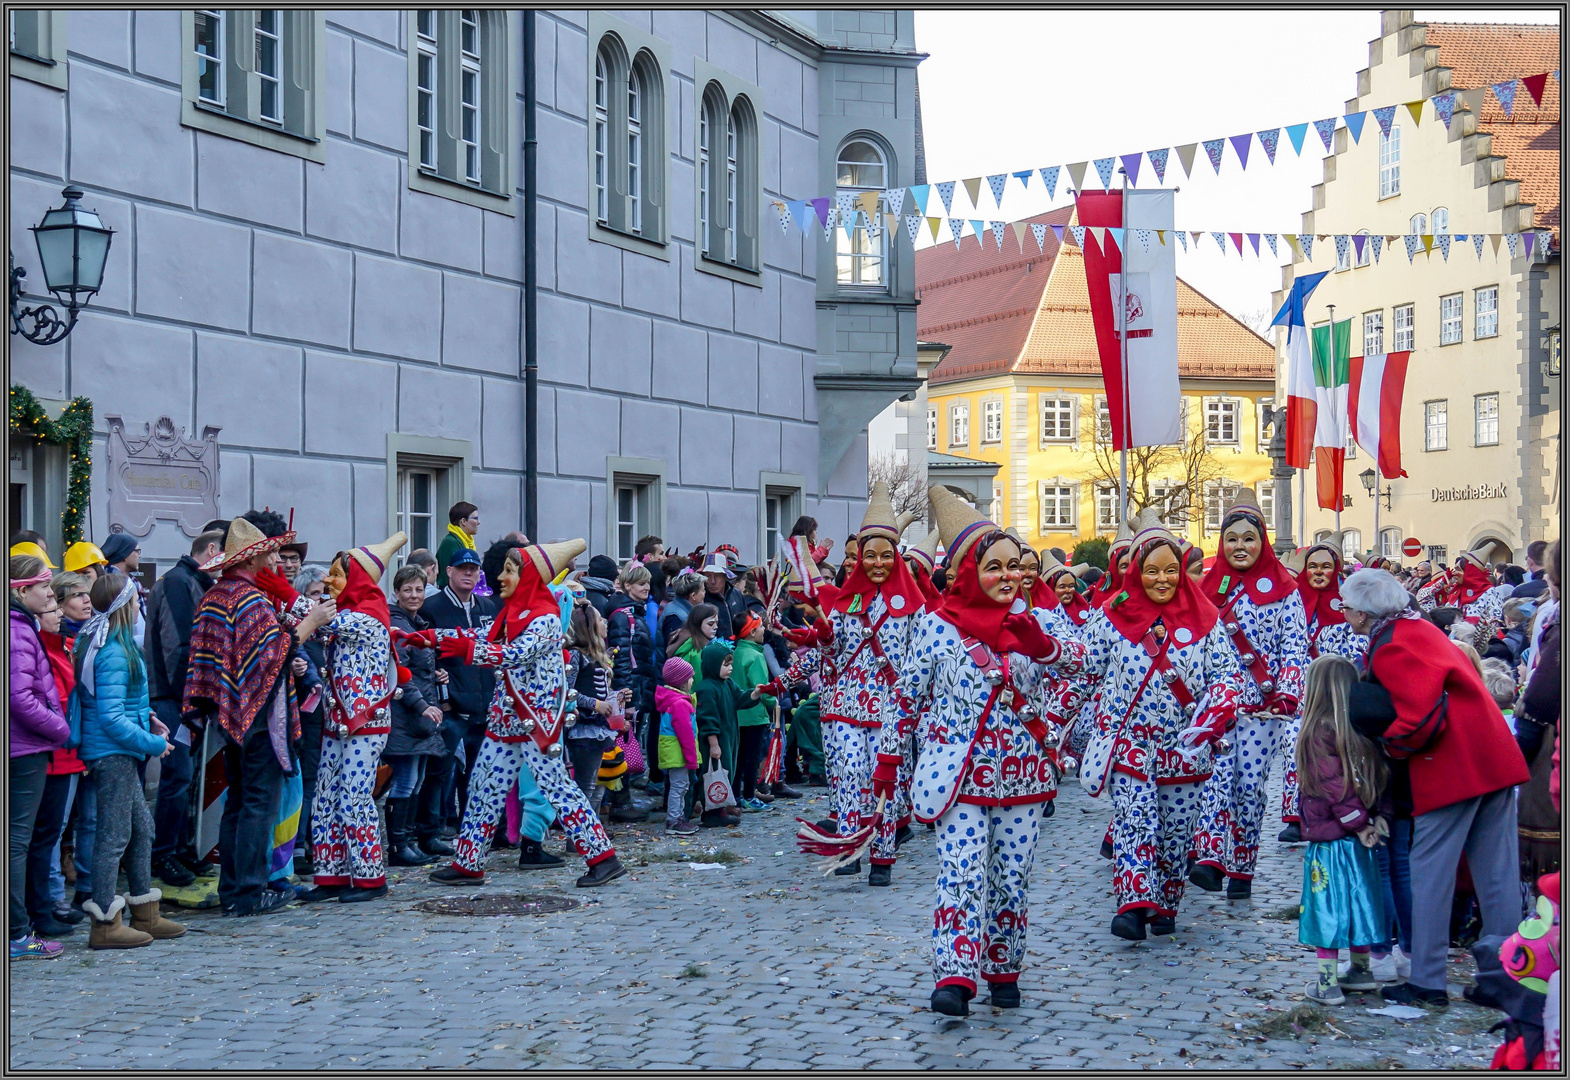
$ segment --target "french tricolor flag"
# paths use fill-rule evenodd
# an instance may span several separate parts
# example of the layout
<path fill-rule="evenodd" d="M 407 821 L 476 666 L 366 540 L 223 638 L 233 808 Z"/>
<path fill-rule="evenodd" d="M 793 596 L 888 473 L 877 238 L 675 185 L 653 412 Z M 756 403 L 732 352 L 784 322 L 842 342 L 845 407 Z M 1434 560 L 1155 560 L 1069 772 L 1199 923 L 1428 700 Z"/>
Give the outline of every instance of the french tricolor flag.
<path fill-rule="evenodd" d="M 1327 275 L 1327 271 L 1296 277 L 1287 299 L 1272 321 L 1272 326 L 1287 326 L 1286 358 L 1287 362 L 1286 380 L 1288 392 L 1286 439 L 1286 464 L 1292 468 L 1307 469 L 1313 459 L 1317 413 L 1316 390 L 1309 333 L 1306 325 L 1305 312 L 1307 298 Z"/>
<path fill-rule="evenodd" d="M 1379 474 L 1386 479 L 1408 476 L 1401 466 L 1400 435 L 1400 420 L 1405 381 L 1410 352 L 1398 352 L 1351 358 L 1349 406 L 1349 419 L 1351 430 L 1358 445 L 1377 458 Z"/>

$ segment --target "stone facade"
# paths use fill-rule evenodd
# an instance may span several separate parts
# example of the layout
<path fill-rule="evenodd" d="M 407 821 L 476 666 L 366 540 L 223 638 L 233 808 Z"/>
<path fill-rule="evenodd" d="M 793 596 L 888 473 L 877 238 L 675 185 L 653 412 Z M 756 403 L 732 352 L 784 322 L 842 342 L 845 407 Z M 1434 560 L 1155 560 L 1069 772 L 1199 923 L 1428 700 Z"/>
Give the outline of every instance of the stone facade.
<path fill-rule="evenodd" d="M 482 507 L 482 541 L 521 524 L 525 431 L 522 367 L 522 46 L 520 13 L 484 13 L 483 154 L 498 153 L 503 183 L 460 183 L 422 166 L 412 49 L 421 26 L 413 11 L 303 12 L 320 81 L 309 88 L 322 129 L 300 139 L 196 105 L 192 12 L 77 10 L 47 13 L 58 65 L 12 56 L 12 251 L 33 284 L 42 278 L 27 229 L 71 182 L 116 231 L 103 287 L 66 343 L 43 349 L 12 337 L 12 377 L 49 402 L 86 394 L 96 405 L 95 461 L 103 461 L 106 411 L 136 429 L 165 415 L 189 434 L 220 427 L 222 512 L 291 507 L 315 554 L 380 539 L 409 520 L 411 469 L 429 480 L 438 540 L 448 502 L 467 497 Z M 816 513 L 829 536 L 860 520 L 866 489 L 866 424 L 917 382 L 911 251 L 893 255 L 884 288 L 847 293 L 836 285 L 834 248 L 819 231 L 780 230 L 771 203 L 834 190 L 838 149 L 852 135 L 875 139 L 888 155 L 888 187 L 915 183 L 914 26 L 910 11 L 742 12 L 542 11 L 537 16 L 540 531 L 543 538 L 584 535 L 593 551 L 616 551 L 619 486 L 631 488 L 634 532 L 657 531 L 676 547 L 734 541 L 749 560 L 766 544 L 765 514 Z M 651 65 L 643 109 L 652 236 L 617 234 L 598 221 L 593 150 L 596 54 L 604 47 Z M 728 265 L 701 252 L 697 171 L 699 111 L 707 86 L 746 100 L 737 204 L 754 253 Z M 169 520 L 142 540 L 146 557 L 171 562 L 190 542 Z M 94 473 L 91 537 L 108 535 L 106 477 Z M 257 79 L 249 52 L 237 49 L 233 79 Z M 311 54 L 291 73 L 311 82 Z M 626 138 L 610 108 L 610 138 Z"/>

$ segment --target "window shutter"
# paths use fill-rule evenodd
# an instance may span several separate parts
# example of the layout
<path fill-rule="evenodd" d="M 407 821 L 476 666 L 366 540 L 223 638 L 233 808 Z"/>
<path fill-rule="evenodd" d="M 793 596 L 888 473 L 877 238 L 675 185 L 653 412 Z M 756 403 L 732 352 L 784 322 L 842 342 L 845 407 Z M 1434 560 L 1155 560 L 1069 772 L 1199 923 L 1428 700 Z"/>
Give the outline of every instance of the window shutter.
<path fill-rule="evenodd" d="M 1076 449 L 1080 446 L 1081 400 L 1081 395 L 1075 394 L 1070 397 L 1071 408 L 1070 437 L 1069 443 Z"/>

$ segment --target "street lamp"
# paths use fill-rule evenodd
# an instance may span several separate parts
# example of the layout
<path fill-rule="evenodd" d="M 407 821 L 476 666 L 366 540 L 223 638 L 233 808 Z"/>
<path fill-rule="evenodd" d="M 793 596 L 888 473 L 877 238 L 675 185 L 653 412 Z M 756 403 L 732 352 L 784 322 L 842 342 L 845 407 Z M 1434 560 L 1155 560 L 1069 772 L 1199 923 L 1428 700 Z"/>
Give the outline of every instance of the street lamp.
<path fill-rule="evenodd" d="M 1374 527 L 1375 551 L 1383 556 L 1383 544 L 1380 523 L 1380 499 L 1385 500 L 1385 505 L 1392 508 L 1392 488 L 1387 485 L 1383 491 L 1378 490 L 1378 475 L 1373 467 L 1361 471 L 1359 478 L 1367 494 L 1374 498 Z"/>
<path fill-rule="evenodd" d="M 114 230 L 106 226 L 96 212 L 84 210 L 78 204 L 85 192 L 71 186 L 62 190 L 63 206 L 47 211 L 40 225 L 32 227 L 47 288 L 66 309 L 67 317 L 64 321 L 53 307 L 44 303 L 31 307 L 21 307 L 25 269 L 14 266 L 14 255 L 10 261 L 10 298 L 12 334 L 19 333 L 37 345 L 52 345 L 64 339 L 76 325 L 79 312 L 100 288 Z"/>

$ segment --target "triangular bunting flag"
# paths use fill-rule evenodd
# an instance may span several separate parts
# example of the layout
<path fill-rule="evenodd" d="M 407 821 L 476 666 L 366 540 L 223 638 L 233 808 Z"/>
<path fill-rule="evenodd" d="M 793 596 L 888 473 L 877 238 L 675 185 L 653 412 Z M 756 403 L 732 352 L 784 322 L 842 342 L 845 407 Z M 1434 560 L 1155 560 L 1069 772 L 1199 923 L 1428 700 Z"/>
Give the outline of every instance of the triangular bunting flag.
<path fill-rule="evenodd" d="M 972 207 L 979 208 L 979 197 L 980 187 L 982 180 L 981 176 L 962 180 L 962 182 L 969 197 Z"/>
<path fill-rule="evenodd" d="M 1355 261 L 1361 265 L 1365 257 L 1364 253 L 1366 244 L 1369 239 L 1368 235 L 1360 233 L 1351 237 L 1351 240 L 1355 255 Z"/>
<path fill-rule="evenodd" d="M 952 239 L 957 250 L 960 246 L 964 223 L 961 219 L 948 218 L 948 224 Z"/>
<path fill-rule="evenodd" d="M 919 214 L 913 214 L 905 217 L 905 225 L 909 240 L 914 244 L 923 219 Z"/>
<path fill-rule="evenodd" d="M 986 178 L 994 198 L 995 204 L 1001 209 L 1001 199 L 1008 176 L 1008 174 L 1000 174 L 988 175 Z"/>
<path fill-rule="evenodd" d="M 1444 261 L 1448 262 L 1449 251 L 1451 246 L 1452 238 L 1449 234 L 1440 234 L 1437 239 Z"/>
<path fill-rule="evenodd" d="M 1123 155 L 1120 158 L 1123 168 L 1129 179 L 1130 186 L 1136 186 L 1143 155 L 1142 151 L 1131 154 Z"/>
<path fill-rule="evenodd" d="M 1186 178 L 1192 175 L 1192 165 L 1195 155 L 1197 144 L 1183 144 L 1175 147 Z"/>
<path fill-rule="evenodd" d="M 880 197 L 880 192 L 872 191 L 864 193 L 857 197 L 858 208 L 871 219 L 876 214 Z"/>
<path fill-rule="evenodd" d="M 1344 234 L 1337 234 L 1334 237 L 1338 265 L 1347 259 L 1349 244 L 1349 237 Z"/>
<path fill-rule="evenodd" d="M 978 246 L 984 249 L 983 236 L 986 230 L 984 221 L 971 219 L 969 223 L 978 242 Z"/>
<path fill-rule="evenodd" d="M 1164 183 L 1164 175 L 1168 160 L 1169 148 L 1162 148 L 1157 150 L 1151 150 L 1146 152 L 1157 177 L 1158 183 Z"/>
<path fill-rule="evenodd" d="M 1260 234 L 1256 233 L 1245 234 L 1251 245 L 1256 258 L 1259 257 L 1260 238 Z"/>
<path fill-rule="evenodd" d="M 839 211 L 838 224 L 845 232 L 847 239 L 851 239 L 855 230 L 860 224 L 861 214 L 859 210 L 853 209 L 849 211 Z"/>
<path fill-rule="evenodd" d="M 896 218 L 901 217 L 906 192 L 904 188 L 886 189 L 882 194 L 888 209 L 888 213 Z"/>
<path fill-rule="evenodd" d="M 1044 252 L 1044 239 L 1047 225 L 1039 223 L 1033 223 L 1030 227 L 1035 240 L 1038 246 L 1038 250 Z"/>
<path fill-rule="evenodd" d="M 1028 190 L 1028 181 L 1033 174 L 1031 170 L 1025 170 L 1012 173 L 1014 177 L 1020 180 L 1022 186 Z"/>
<path fill-rule="evenodd" d="M 1419 126 L 1421 121 L 1421 115 L 1424 102 L 1420 100 L 1405 103 L 1405 106 L 1414 119 L 1414 126 Z"/>
<path fill-rule="evenodd" d="M 1285 128 L 1296 155 L 1301 156 L 1303 145 L 1308 125 L 1307 122 L 1289 126 Z"/>
<path fill-rule="evenodd" d="M 1049 200 L 1054 199 L 1060 171 L 1060 166 L 1053 166 L 1048 168 L 1043 168 L 1039 170 L 1043 182 L 1046 187 Z"/>
<path fill-rule="evenodd" d="M 1460 102 L 1465 108 L 1475 116 L 1479 116 L 1487 91 L 1487 86 L 1459 91 L 1457 95 Z"/>
<path fill-rule="evenodd" d="M 1344 115 L 1348 130 L 1352 134 L 1355 144 L 1360 141 L 1360 137 L 1367 115 L 1366 111 Z"/>
<path fill-rule="evenodd" d="M 1388 136 L 1391 128 L 1396 106 L 1384 106 L 1372 110 L 1377 124 L 1382 134 Z"/>
<path fill-rule="evenodd" d="M 1149 251 L 1150 229 L 1136 229 L 1136 236 L 1142 247 L 1142 250 Z"/>
<path fill-rule="evenodd" d="M 1482 253 L 1483 245 L 1486 239 L 1485 234 L 1479 233 L 1471 234 L 1471 239 L 1474 247 L 1477 259 L 1480 261 Z"/>
<path fill-rule="evenodd" d="M 1520 251 L 1520 240 L 1517 234 L 1505 234 L 1505 239 L 1511 258 L 1519 257 Z"/>
<path fill-rule="evenodd" d="M 1250 133 L 1230 137 L 1230 141 L 1239 158 L 1241 166 L 1246 169 L 1248 156 L 1254 135 Z"/>
<path fill-rule="evenodd" d="M 1276 234 L 1272 233 L 1264 233 L 1264 239 L 1271 252 L 1273 257 L 1279 257 Z"/>
<path fill-rule="evenodd" d="M 1416 252 L 1421 245 L 1421 238 L 1416 234 L 1405 234 L 1404 239 L 1406 251 L 1409 259 L 1409 264 L 1412 262 Z"/>
<path fill-rule="evenodd" d="M 1156 233 L 1159 241 L 1162 246 L 1165 246 L 1166 242 L 1165 240 L 1166 230 L 1158 229 Z"/>
<path fill-rule="evenodd" d="M 1521 235 L 1525 254 L 1529 261 L 1532 256 L 1535 242 L 1538 234 L 1534 231 L 1529 231 Z"/>
<path fill-rule="evenodd" d="M 1256 133 L 1260 143 L 1266 152 L 1269 163 L 1273 165 L 1279 140 L 1280 128 L 1260 131 Z"/>
<path fill-rule="evenodd" d="M 1083 181 L 1085 172 L 1088 166 L 1088 161 L 1082 161 L 1066 166 L 1075 192 L 1083 191 Z"/>
<path fill-rule="evenodd" d="M 1299 240 L 1305 260 L 1312 261 L 1312 248 L 1314 240 L 1313 236 L 1309 234 L 1299 234 Z"/>
<path fill-rule="evenodd" d="M 1502 236 L 1497 233 L 1492 233 L 1488 235 L 1492 247 L 1493 253 L 1497 259 Z"/>
<path fill-rule="evenodd" d="M 1424 252 L 1427 254 L 1431 252 L 1434 242 L 1434 234 L 1421 234 L 1420 238 Z"/>
<path fill-rule="evenodd" d="M 1456 100 L 1456 95 L 1452 93 L 1445 93 L 1432 98 L 1435 113 L 1442 120 L 1448 132 L 1452 121 Z"/>
<path fill-rule="evenodd" d="M 820 221 L 826 229 L 829 228 L 829 212 L 831 201 L 827 198 L 818 198 L 810 201 Z"/>
<path fill-rule="evenodd" d="M 789 208 L 785 203 L 776 201 L 774 204 L 778 214 L 782 233 L 787 234 L 792 220 Z"/>
<path fill-rule="evenodd" d="M 1020 252 L 1023 253 L 1023 239 L 1026 229 L 1025 223 L 1021 222 L 1015 222 L 1011 225 L 1016 238 L 1017 246 Z"/>
<path fill-rule="evenodd" d="M 1542 97 L 1547 78 L 1547 72 L 1520 78 L 1521 84 L 1526 88 L 1535 105 L 1541 106 Z"/>
<path fill-rule="evenodd" d="M 944 219 L 937 217 L 927 217 L 926 221 L 932 236 L 934 243 L 938 238 L 938 234 Z"/>
<path fill-rule="evenodd" d="M 1178 229 L 1175 234 L 1179 242 L 1185 253 L 1188 251 L 1188 246 L 1187 237 L 1184 231 Z"/>
<path fill-rule="evenodd" d="M 1297 234 L 1287 233 L 1282 235 L 1292 249 L 1295 256 L 1302 257 L 1302 252 Z"/>
<path fill-rule="evenodd" d="M 1074 225 L 1069 227 L 1069 230 L 1073 236 L 1075 245 L 1083 249 L 1086 230 L 1084 226 Z"/>
<path fill-rule="evenodd" d="M 838 212 L 836 208 L 830 207 L 827 211 L 824 226 L 824 236 L 826 240 L 833 235 L 833 231 L 838 218 Z"/>
<path fill-rule="evenodd" d="M 1190 231 L 1190 236 L 1197 250 L 1200 238 L 1202 234 L 1200 231 Z"/>
<path fill-rule="evenodd" d="M 955 181 L 941 182 L 937 184 L 938 192 L 944 208 L 946 216 L 952 212 L 952 202 L 955 185 Z"/>
<path fill-rule="evenodd" d="M 1384 241 L 1382 235 L 1373 235 L 1369 237 L 1369 243 L 1372 250 L 1375 264 L 1377 265 L 1379 261 Z"/>
<path fill-rule="evenodd" d="M 1327 153 L 1331 150 L 1332 139 L 1337 123 L 1336 117 L 1313 121 L 1316 132 L 1320 137 Z"/>
<path fill-rule="evenodd" d="M 928 202 L 930 197 L 931 185 L 924 184 L 911 187 L 909 191 L 914 204 L 914 209 L 921 215 L 925 216 L 928 206 Z"/>
<path fill-rule="evenodd" d="M 1508 119 L 1511 115 L 1516 91 L 1516 81 L 1512 79 L 1503 82 L 1492 84 L 1491 88 L 1504 111 Z"/>
<path fill-rule="evenodd" d="M 1227 234 L 1233 242 L 1238 254 L 1242 256 L 1242 244 L 1243 238 L 1241 233 L 1234 232 Z"/>
<path fill-rule="evenodd" d="M 1007 224 L 1003 221 L 990 221 L 989 225 L 995 239 L 997 249 L 1000 253 L 1002 249 L 1004 230 Z"/>
<path fill-rule="evenodd" d="M 1094 166 L 1103 188 L 1110 191 L 1110 183 L 1114 161 L 1112 157 L 1094 160 Z"/>
<path fill-rule="evenodd" d="M 848 229 L 853 227 L 857 209 L 856 205 L 857 197 L 854 193 L 841 192 L 836 194 L 835 204 L 840 224 Z"/>
<path fill-rule="evenodd" d="M 1225 139 L 1204 140 L 1203 145 L 1208 159 L 1212 166 L 1215 173 L 1219 175 L 1219 168 L 1225 143 Z"/>
<path fill-rule="evenodd" d="M 1125 246 L 1124 228 L 1106 228 L 1098 232 L 1098 237 L 1104 250 L 1108 250 L 1108 241 L 1121 252 Z"/>
<path fill-rule="evenodd" d="M 1058 243 L 1062 244 L 1066 226 L 1061 224 L 1055 224 L 1050 226 Z"/>
<path fill-rule="evenodd" d="M 810 227 L 812 214 L 808 203 L 804 200 L 789 202 L 788 206 L 793 217 L 801 232 L 806 233 Z"/>
<path fill-rule="evenodd" d="M 1212 231 L 1210 234 L 1218 246 L 1218 248 L 1224 255 L 1225 249 L 1225 233 Z"/>

